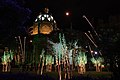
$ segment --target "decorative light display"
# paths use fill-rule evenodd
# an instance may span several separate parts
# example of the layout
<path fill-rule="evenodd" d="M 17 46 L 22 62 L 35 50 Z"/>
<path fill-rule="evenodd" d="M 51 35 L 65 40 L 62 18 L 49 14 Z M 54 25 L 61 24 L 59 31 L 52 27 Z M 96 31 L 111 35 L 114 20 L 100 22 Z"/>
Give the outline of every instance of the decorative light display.
<path fill-rule="evenodd" d="M 45 23 L 41 26 L 43 27 L 40 27 L 40 33 L 45 34 L 50 34 L 53 30 L 52 24 L 51 26 L 49 23 Z"/>
<path fill-rule="evenodd" d="M 48 11 L 50 10 L 46 10 L 46 7 L 45 9 L 45 13 L 44 14 L 40 13 L 40 14 L 37 18 L 36 20 L 35 18 L 35 22 L 33 26 L 29 28 L 29 32 L 32 36 L 33 35 L 39 34 L 39 32 L 42 34 L 50 34 L 53 30 L 57 30 L 58 29 L 56 25 L 56 21 L 54 20 L 52 15 L 47 13 L 49 12 Z M 39 29 L 39 30 L 38 31 L 38 29 Z"/>
<path fill-rule="evenodd" d="M 48 41 L 52 44 L 53 44 L 52 48 L 53 46 L 53 51 L 56 57 L 57 58 L 55 58 L 57 63 L 56 63 L 58 66 L 59 80 L 61 80 L 61 61 L 64 61 L 62 63 L 66 64 L 65 63 L 66 62 L 68 62 L 68 58 L 67 50 L 66 41 L 63 34 L 63 36 L 60 35 L 62 34 L 59 34 L 59 43 L 53 43 L 52 41 Z M 63 67 L 65 68 L 68 64 L 70 63 L 67 63 L 67 65 Z M 68 76 L 69 76 L 69 75 L 68 74 Z"/>
<path fill-rule="evenodd" d="M 13 52 L 10 51 L 12 50 L 8 51 L 4 51 L 4 54 L 1 59 L 2 61 L 2 66 L 3 64 L 2 71 L 5 72 L 10 71 L 10 67 L 11 69 L 10 64 L 10 63 L 13 59 Z"/>
<path fill-rule="evenodd" d="M 76 63 L 78 66 L 78 73 L 81 74 L 85 73 L 86 71 L 85 64 L 87 64 L 87 56 L 86 56 L 84 51 L 80 50 L 82 49 L 81 47 L 79 52 L 78 50 L 78 53 L 76 57 L 76 62 L 78 63 Z"/>
<path fill-rule="evenodd" d="M 40 74 L 42 75 L 43 74 L 43 70 L 45 59 L 45 53 L 44 55 L 45 51 L 43 48 L 42 51 L 40 55 L 40 60 L 38 66 L 37 74 L 41 73 Z M 40 65 L 41 64 L 43 65 Z"/>
<path fill-rule="evenodd" d="M 54 64 L 58 67 L 55 67 L 55 69 L 58 68 L 57 71 L 58 69 L 59 76 L 59 80 L 61 80 L 61 69 L 62 71 L 61 66 L 62 68 L 61 64 L 63 64 L 64 68 L 63 66 L 65 73 L 65 80 L 67 76 L 69 80 L 70 78 L 70 71 L 72 71 L 71 66 L 71 64 L 73 69 L 73 65 L 75 65 L 76 64 L 78 68 L 78 73 L 83 74 L 86 72 L 86 68 L 85 66 L 87 63 L 87 57 L 85 53 L 87 53 L 81 49 L 83 48 L 77 45 L 78 41 L 77 39 L 73 44 L 71 42 L 72 47 L 67 45 L 64 34 L 63 35 L 59 34 L 59 42 L 57 43 L 51 42 L 53 41 L 48 40 L 49 43 L 52 44 L 52 49 L 54 57 L 54 60 L 52 56 L 52 55 L 48 54 L 50 55 L 44 55 L 44 59 L 42 59 L 42 69 L 44 65 L 45 62 L 46 67 L 46 71 L 51 72 L 51 68 L 54 61 L 55 62 Z M 57 31 L 56 22 L 53 18 L 51 14 L 48 14 L 49 11 L 46 7 L 44 14 L 40 13 L 40 14 L 35 21 L 34 25 L 29 29 L 31 29 L 30 34 L 33 35 L 40 34 L 38 33 L 45 34 L 50 34 L 55 28 Z M 102 62 L 103 61 L 99 62 L 91 59 L 91 61 L 93 61 L 95 65 L 99 65 L 97 64 Z M 86 35 L 92 42 L 97 48 L 97 45 L 91 40 L 89 36 L 85 33 Z M 66 13 L 67 16 L 69 16 L 69 13 Z M 43 71 L 43 69 L 40 70 Z M 99 58 L 98 60 L 100 61 Z M 95 54 L 97 54 L 96 52 Z"/>
<path fill-rule="evenodd" d="M 78 53 L 75 57 L 75 53 L 74 55 L 75 59 L 73 57 L 73 53 L 75 49 L 79 49 L 78 45 L 77 44 L 78 41 L 75 41 L 73 44 L 71 43 L 74 47 L 73 49 L 71 46 L 67 46 L 67 44 L 63 33 L 63 37 L 60 33 L 59 36 L 59 43 L 55 43 L 49 40 L 48 42 L 54 46 L 52 46 L 53 48 L 53 52 L 55 56 L 56 61 L 55 59 L 57 66 L 58 64 L 58 69 L 60 80 L 61 78 L 61 64 L 62 64 L 65 66 L 63 67 L 65 71 L 65 80 L 67 76 L 69 80 L 71 76 L 70 75 L 71 73 L 70 72 L 72 69 L 73 65 L 73 61 L 76 62 L 79 67 L 78 70 L 79 68 L 79 73 L 82 74 L 86 72 L 85 65 L 86 63 L 87 65 L 87 56 L 86 56 L 84 51 L 83 50 L 79 50 L 74 53 L 79 52 Z"/>
<path fill-rule="evenodd" d="M 102 62 L 103 64 L 104 60 L 102 57 L 94 58 L 95 57 L 91 58 L 92 63 L 93 63 L 96 68 L 96 72 L 100 72 L 101 70 Z"/>
<path fill-rule="evenodd" d="M 54 64 L 54 57 L 53 59 L 52 55 L 46 55 L 46 71 L 51 72 L 52 70 L 52 64 Z"/>

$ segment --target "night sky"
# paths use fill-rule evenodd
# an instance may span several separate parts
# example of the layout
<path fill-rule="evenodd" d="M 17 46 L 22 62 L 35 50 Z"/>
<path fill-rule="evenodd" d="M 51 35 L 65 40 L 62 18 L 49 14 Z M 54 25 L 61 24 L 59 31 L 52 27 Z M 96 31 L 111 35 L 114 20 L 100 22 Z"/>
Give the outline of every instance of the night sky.
<path fill-rule="evenodd" d="M 118 1 L 102 0 L 58 0 L 60 1 L 56 0 L 27 0 L 29 1 L 25 1 L 27 2 L 25 3 L 27 7 L 29 7 L 32 11 L 32 15 L 31 20 L 34 21 L 34 20 L 41 10 L 43 10 L 44 7 L 48 7 L 50 10 L 50 11 L 57 22 L 59 26 L 63 28 L 63 26 L 64 26 L 69 22 L 67 21 L 71 21 L 73 24 L 73 28 L 81 30 L 83 30 L 81 29 L 86 30 L 88 27 L 88 30 L 90 26 L 88 24 L 82 17 L 84 15 L 86 15 L 89 20 L 92 21 L 90 20 L 94 17 L 98 17 L 112 15 L 116 15 L 120 13 L 119 5 L 120 3 L 116 2 Z M 66 11 L 70 12 L 70 14 L 69 19 L 66 15 L 65 17 L 65 13 Z M 85 26 L 87 26 L 86 29 L 85 28 Z"/>
<path fill-rule="evenodd" d="M 8 40 L 12 35 L 12 37 L 23 34 L 23 35 L 27 33 L 28 32 L 27 29 L 31 26 L 32 26 L 34 21 L 41 11 L 43 11 L 44 8 L 47 7 L 50 9 L 50 12 L 53 16 L 57 23 L 59 28 L 61 29 L 65 29 L 69 28 L 68 24 L 71 22 L 73 26 L 73 29 L 80 31 L 87 31 L 91 29 L 90 25 L 88 24 L 86 20 L 81 17 L 84 15 L 86 15 L 89 20 L 91 21 L 93 17 L 97 17 L 113 15 L 119 15 L 120 13 L 120 8 L 119 10 L 120 3 L 114 0 L 113 1 L 107 0 L 0 0 L 0 36 L 0 40 L 1 42 L 5 42 L 5 40 Z M 66 11 L 70 12 L 70 16 L 66 16 L 65 13 Z"/>
<path fill-rule="evenodd" d="M 44 8 L 47 7 L 50 9 L 50 14 L 51 12 L 53 16 L 57 22 L 59 26 L 61 26 L 63 28 L 62 26 L 66 23 L 67 20 L 68 22 L 68 18 L 69 17 L 65 16 L 65 12 L 68 11 L 70 12 L 69 21 L 72 21 L 75 28 L 83 29 L 78 27 L 79 26 L 83 23 L 84 24 L 88 24 L 83 22 L 85 22 L 82 18 L 83 15 L 85 15 L 91 20 L 92 17 L 98 17 L 102 16 L 113 15 L 120 14 L 120 8 L 119 10 L 120 3 L 116 2 L 118 1 L 112 0 L 114 1 L 110 0 L 1 0 L 2 4 L 0 5 L 1 7 L 0 6 L 1 11 L 0 12 L 2 12 L 1 16 L 2 16 L 3 14 L 3 19 L 1 17 L 1 21 L 2 20 L 5 19 L 6 21 L 7 16 L 4 16 L 4 15 L 8 15 L 7 14 L 15 18 L 19 17 L 20 14 L 20 17 L 28 18 L 25 16 L 29 16 L 29 19 L 23 23 L 28 25 L 25 26 L 31 26 L 33 23 L 35 19 L 41 11 L 43 11 Z M 12 9 L 13 7 L 6 4 L 14 5 L 12 6 L 16 7 L 14 6 L 20 6 L 20 7 L 29 9 L 32 12 L 30 12 L 26 10 L 26 12 L 18 9 L 18 10 L 14 8 L 14 10 Z M 13 20 L 13 22 L 10 22 L 16 24 L 17 21 Z M 20 12 L 21 13 L 20 11 L 24 12 L 23 13 L 21 16 Z M 11 8 L 10 10 L 8 9 Z M 7 22 L 9 23 L 8 20 Z M 9 18 L 9 16 L 7 17 Z"/>

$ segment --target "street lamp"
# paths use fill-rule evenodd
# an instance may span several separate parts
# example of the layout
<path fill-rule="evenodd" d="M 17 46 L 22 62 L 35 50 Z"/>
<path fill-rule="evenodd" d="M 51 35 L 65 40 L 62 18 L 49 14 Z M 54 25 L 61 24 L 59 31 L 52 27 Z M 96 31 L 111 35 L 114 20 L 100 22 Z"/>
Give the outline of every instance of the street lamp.
<path fill-rule="evenodd" d="M 65 13 L 65 14 L 68 18 L 68 20 L 70 24 L 69 25 L 71 30 L 72 28 L 72 26 L 71 15 L 69 11 L 68 11 L 66 12 Z"/>
<path fill-rule="evenodd" d="M 69 16 L 69 12 L 64 13 L 67 15 L 65 16 Z"/>

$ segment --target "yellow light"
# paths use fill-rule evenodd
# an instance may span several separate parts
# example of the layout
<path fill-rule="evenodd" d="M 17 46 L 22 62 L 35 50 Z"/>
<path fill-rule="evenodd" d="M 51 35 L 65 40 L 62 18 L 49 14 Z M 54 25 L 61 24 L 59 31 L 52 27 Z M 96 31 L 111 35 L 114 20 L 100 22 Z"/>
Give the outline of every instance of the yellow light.
<path fill-rule="evenodd" d="M 53 30 L 53 28 L 47 25 L 43 25 L 40 29 L 40 33 L 45 34 L 50 34 Z"/>
<path fill-rule="evenodd" d="M 35 24 L 33 26 L 28 29 L 30 29 L 29 33 L 32 35 L 34 35 L 38 34 L 38 26 L 39 25 Z"/>
<path fill-rule="evenodd" d="M 53 31 L 53 27 L 48 23 L 43 23 L 45 24 L 41 24 L 40 29 L 40 33 L 45 34 L 49 34 Z M 32 29 L 29 33 L 32 35 L 34 35 L 38 34 L 38 25 L 36 24 L 35 23 L 32 27 Z"/>

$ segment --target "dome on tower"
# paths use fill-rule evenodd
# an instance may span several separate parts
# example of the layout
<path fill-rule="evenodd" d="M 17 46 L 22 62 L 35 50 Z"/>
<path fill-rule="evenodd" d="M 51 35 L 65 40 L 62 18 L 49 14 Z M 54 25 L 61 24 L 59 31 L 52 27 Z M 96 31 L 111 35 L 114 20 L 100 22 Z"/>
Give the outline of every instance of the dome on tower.
<path fill-rule="evenodd" d="M 54 30 L 58 30 L 56 22 L 51 14 L 49 14 L 49 10 L 50 9 L 46 8 L 44 10 L 45 13 L 40 13 L 35 20 L 34 24 L 32 24 L 34 25 L 30 27 L 29 30 L 30 35 L 35 35 L 40 33 L 43 34 L 49 34 Z"/>

